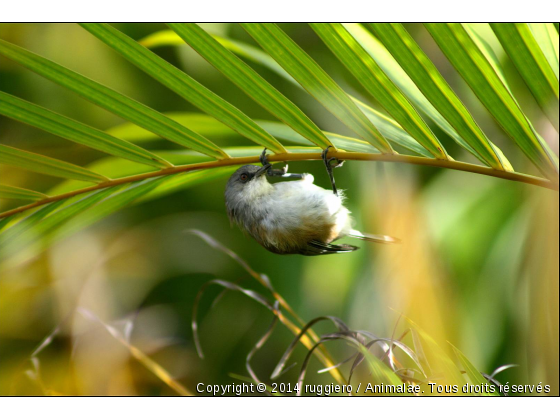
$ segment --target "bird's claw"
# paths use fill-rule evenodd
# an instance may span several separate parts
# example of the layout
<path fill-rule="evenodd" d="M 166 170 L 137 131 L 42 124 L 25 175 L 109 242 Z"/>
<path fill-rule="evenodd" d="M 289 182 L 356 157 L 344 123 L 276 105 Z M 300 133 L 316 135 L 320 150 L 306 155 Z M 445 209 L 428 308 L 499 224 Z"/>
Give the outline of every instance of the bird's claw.
<path fill-rule="evenodd" d="M 340 167 L 344 164 L 345 160 L 341 160 L 335 157 L 329 158 L 327 158 L 328 153 L 329 149 L 333 146 L 329 146 L 325 149 L 324 149 L 321 156 L 327 168 L 331 168 L 332 169 Z M 335 165 L 331 165 L 331 161 L 332 163 L 333 161 L 337 161 Z"/>
<path fill-rule="evenodd" d="M 266 153 L 267 149 L 268 148 L 264 148 L 264 149 L 260 156 L 260 161 L 263 167 L 268 167 L 267 171 L 266 172 L 267 176 L 281 176 L 287 173 L 288 166 L 287 165 L 282 169 L 272 169 L 272 164 L 268 161 Z"/>
<path fill-rule="evenodd" d="M 271 165 L 270 164 L 266 156 L 266 154 L 267 148 L 264 148 L 264 149 L 260 156 L 260 161 L 263 167 L 269 165 Z"/>
<path fill-rule="evenodd" d="M 334 194 L 338 196 L 337 189 L 335 183 L 333 172 L 333 169 L 341 167 L 344 163 L 344 160 L 340 160 L 335 157 L 329 158 L 327 157 L 329 149 L 333 146 L 328 146 L 322 153 L 322 158 L 328 173 L 331 183 Z M 334 165 L 330 164 L 335 161 Z"/>
<path fill-rule="evenodd" d="M 263 166 L 268 166 L 266 173 L 267 176 L 274 177 L 295 178 L 300 179 L 304 178 L 302 174 L 292 174 L 288 173 L 288 165 L 286 162 L 284 167 L 280 169 L 273 169 L 267 158 L 266 154 L 267 148 L 265 148 L 260 156 L 260 161 Z"/>

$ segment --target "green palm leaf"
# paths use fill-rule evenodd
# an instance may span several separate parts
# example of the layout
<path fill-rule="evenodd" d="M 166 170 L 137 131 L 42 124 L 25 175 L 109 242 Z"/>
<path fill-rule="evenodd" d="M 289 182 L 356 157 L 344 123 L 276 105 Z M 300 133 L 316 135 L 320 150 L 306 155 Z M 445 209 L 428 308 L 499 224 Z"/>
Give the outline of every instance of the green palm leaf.
<path fill-rule="evenodd" d="M 56 159 L 51 158 L 4 145 L 0 145 L 0 163 L 18 167 L 31 171 L 45 174 L 57 177 L 76 179 L 93 183 L 99 183 L 108 181 L 108 178 L 84 168 Z"/>
<path fill-rule="evenodd" d="M 291 76 L 271 57 L 260 49 L 246 43 L 234 39 L 226 38 L 209 32 L 210 35 L 223 46 L 236 55 L 262 65 L 270 69 L 295 85 L 301 87 L 295 79 Z M 163 30 L 151 34 L 139 40 L 139 44 L 151 49 L 163 46 L 175 46 L 184 45 L 185 42 L 178 34 L 171 30 Z"/>
<path fill-rule="evenodd" d="M 402 147 L 419 155 L 427 157 L 433 157 L 433 155 L 422 146 L 401 127 L 397 122 L 350 95 L 349 96 L 366 116 L 379 130 L 384 137 Z M 302 86 L 275 61 L 267 54 L 256 48 L 240 41 L 223 38 L 218 36 L 213 37 L 226 48 L 237 55 L 267 68 L 292 83 L 299 88 L 303 90 Z M 151 47 L 167 45 L 175 46 L 184 44 L 184 41 L 178 35 L 171 31 L 160 31 L 148 36 L 139 42 L 144 45 Z M 202 117 L 198 117 L 192 122 L 199 132 L 209 136 L 210 127 L 202 128 L 196 125 L 198 121 L 202 121 Z M 347 146 L 346 150 L 354 150 Z M 111 131 L 113 134 L 118 135 L 116 132 Z M 129 136 L 129 140 L 134 141 Z"/>
<path fill-rule="evenodd" d="M 34 212 L 18 222 L 6 228 L 2 231 L 2 235 L 0 235 L 0 249 L 5 248 L 15 240 L 42 220 L 66 202 L 62 200 L 49 204 Z"/>
<path fill-rule="evenodd" d="M 444 117 L 472 149 L 480 160 L 497 169 L 504 170 L 513 170 L 507 161 L 503 162 L 499 157 L 504 155 L 489 141 L 466 108 L 425 53 L 420 48 L 401 24 L 372 24 L 371 27 L 374 33 L 389 51 L 439 113 Z"/>
<path fill-rule="evenodd" d="M 33 217 L 35 214 L 24 220 L 18 224 L 7 230 L 6 234 L 1 237 L 5 240 L 0 241 L 0 249 L 4 259 L 8 259 L 26 247 L 49 234 L 55 229 L 76 215 L 95 205 L 98 202 L 112 193 L 117 187 L 113 187 L 92 193 L 81 199 L 64 207 L 59 210 L 50 212 L 46 217 Z M 15 237 L 11 229 L 17 229 L 19 234 Z M 56 204 L 63 204 L 68 201 L 62 201 Z M 13 240 L 10 240 L 10 236 L 13 236 Z M 29 223 L 33 221 L 32 225 Z"/>
<path fill-rule="evenodd" d="M 356 100 L 366 116 L 372 120 L 379 128 L 383 135 L 389 140 L 418 155 L 430 158 L 434 157 L 396 123 L 392 120 L 378 113 L 373 112 L 371 108 Z M 208 136 L 214 135 L 221 137 L 236 137 L 237 133 L 207 115 L 196 113 L 169 113 L 165 114 L 180 123 L 194 127 L 201 133 Z M 302 145 L 308 145 L 309 141 L 285 124 L 266 120 L 255 120 L 256 123 L 273 136 L 283 140 Z M 377 149 L 365 141 L 327 132 L 322 133 L 337 147 L 349 151 L 369 153 L 380 153 Z M 124 123 L 107 131 L 131 142 L 143 142 L 157 140 L 157 136 L 141 128 L 129 123 Z M 230 149 L 225 149 L 228 154 Z"/>
<path fill-rule="evenodd" d="M 331 50 L 363 86 L 387 111 L 405 130 L 436 157 L 440 159 L 447 159 L 448 157 L 443 147 L 427 125 L 398 88 L 385 74 L 377 64 L 341 24 L 310 24 L 314 30 Z"/>
<path fill-rule="evenodd" d="M 167 118 L 161 114 L 146 106 L 64 67 L 24 49 L 0 39 L 0 53 L 48 79 L 65 87 L 119 116 L 161 136 L 189 148 L 219 159 L 228 157 L 220 149 L 207 139 Z"/>
<path fill-rule="evenodd" d="M 558 108 L 559 90 L 558 79 L 543 52 L 534 37 L 528 25 L 524 23 L 503 23 L 499 24 L 490 24 L 493 30 L 502 45 L 533 94 L 539 105 L 557 130 L 559 129 L 559 119 Z"/>
<path fill-rule="evenodd" d="M 243 28 L 290 74 L 312 95 L 320 102 L 334 115 L 362 138 L 370 143 L 383 153 L 393 153 L 392 148 L 376 127 L 372 124 L 346 94 L 326 72 L 277 26 L 273 24 L 242 24 Z"/>
<path fill-rule="evenodd" d="M 539 45 L 554 73 L 557 79 L 559 79 L 559 40 L 558 33 L 552 23 L 528 23 L 529 27 L 535 39 Z"/>
<path fill-rule="evenodd" d="M 203 57 L 261 105 L 300 134 L 322 148 L 332 145 L 319 128 L 295 105 L 271 85 L 256 72 L 203 30 L 197 24 L 170 24 L 169 26 L 186 42 Z"/>
<path fill-rule="evenodd" d="M 278 153 L 270 157 L 271 162 L 319 160 L 322 147 L 332 143 L 339 149 L 332 154 L 342 159 L 389 161 L 456 169 L 558 189 L 554 156 L 520 109 L 492 52 L 473 28 L 454 25 L 429 28 L 444 51 L 486 106 L 507 132 L 552 181 L 514 172 L 500 150 L 489 141 L 447 83 L 408 34 L 398 25 L 373 25 L 373 30 L 389 50 L 360 25 L 313 25 L 316 31 L 335 55 L 395 119 L 389 117 L 347 94 L 290 38 L 275 25 L 243 25 L 265 51 L 235 40 L 211 36 L 195 25 L 172 25 L 198 52 L 258 102 L 284 122 L 253 120 L 173 66 L 111 26 L 87 24 L 86 28 L 154 78 L 186 98 L 207 113 L 160 113 L 46 59 L 7 42 L 0 40 L 0 53 L 129 121 L 106 132 L 101 131 L 0 91 L 0 114 L 112 155 L 83 167 L 0 144 L 0 163 L 68 179 L 44 193 L 0 184 L 0 198 L 26 200 L 32 202 L 0 213 L 0 243 L 14 258 L 23 249 L 39 251 L 55 241 L 80 230 L 133 202 L 150 199 L 201 183 L 227 176 L 242 164 L 257 163 L 263 145 Z M 311 119 L 236 56 L 262 65 L 309 92 L 364 140 L 319 130 Z M 416 110 L 433 121 L 456 141 L 490 167 L 444 159 L 445 151 Z M 554 43 L 540 27 L 530 31 L 544 54 L 539 59 L 539 65 L 550 64 L 554 51 Z M 132 143 L 166 138 L 193 150 L 165 150 L 152 152 Z M 225 138 L 234 146 L 240 134 L 261 146 L 220 148 L 205 136 Z M 169 30 L 159 34 L 168 40 L 152 39 L 152 45 L 166 41 L 176 44 L 183 41 Z M 388 140 L 404 149 L 407 154 L 394 154 Z"/>
<path fill-rule="evenodd" d="M 172 165 L 146 150 L 133 144 L 110 135 L 102 131 L 86 125 L 5 93 L 0 91 L 0 114 L 4 115 L 83 145 L 117 156 L 147 165 L 162 168 Z"/>
<path fill-rule="evenodd" d="M 0 184 L 0 198 L 9 199 L 18 199 L 22 200 L 35 201 L 43 199 L 48 198 L 47 195 L 34 191 L 26 189 Z"/>
<path fill-rule="evenodd" d="M 197 82 L 186 74 L 159 57 L 124 34 L 107 24 L 81 24 L 85 29 L 113 48 L 131 62 L 160 82 L 199 108 L 251 140 L 277 153 L 284 153 L 285 151 L 282 145 L 256 125 L 252 120 L 232 105 Z"/>
<path fill-rule="evenodd" d="M 449 60 L 458 71 L 488 110 L 505 131 L 519 146 L 534 164 L 550 179 L 556 179 L 558 175 L 556 165 L 547 150 L 536 135 L 532 126 L 523 113 L 509 91 L 504 85 L 495 70 L 461 24 L 426 24 L 426 27 Z"/>
<path fill-rule="evenodd" d="M 370 55 L 407 97 L 415 107 L 428 117 L 458 144 L 465 149 L 478 158 L 482 162 L 486 162 L 459 134 L 440 112 L 435 108 L 407 73 L 381 42 L 377 39 L 360 24 L 345 24 L 346 28 Z M 512 170 L 511 166 L 503 154 L 497 147 L 493 145 L 494 150 L 497 152 L 505 168 Z"/>

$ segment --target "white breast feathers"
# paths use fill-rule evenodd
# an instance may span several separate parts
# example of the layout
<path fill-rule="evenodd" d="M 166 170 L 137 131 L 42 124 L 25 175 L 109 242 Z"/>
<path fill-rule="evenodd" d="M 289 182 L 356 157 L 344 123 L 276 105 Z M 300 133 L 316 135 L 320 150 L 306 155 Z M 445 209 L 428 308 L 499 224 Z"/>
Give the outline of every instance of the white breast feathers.
<path fill-rule="evenodd" d="M 330 190 L 326 190 L 313 184 L 314 179 L 312 175 L 307 174 L 301 181 L 282 182 L 273 184 L 274 190 L 259 200 L 259 205 L 265 210 L 266 216 L 261 220 L 263 231 L 273 233 L 268 235 L 271 242 L 275 242 L 274 236 L 300 238 L 307 241 L 310 237 L 328 243 L 347 234 L 351 229 L 351 222 L 350 213 L 343 204 L 343 197 L 340 191 L 338 197 Z"/>

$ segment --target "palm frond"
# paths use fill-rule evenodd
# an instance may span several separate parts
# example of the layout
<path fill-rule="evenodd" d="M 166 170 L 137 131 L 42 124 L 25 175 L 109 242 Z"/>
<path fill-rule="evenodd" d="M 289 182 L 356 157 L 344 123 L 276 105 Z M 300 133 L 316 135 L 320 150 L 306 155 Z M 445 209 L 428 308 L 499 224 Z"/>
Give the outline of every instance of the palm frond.
<path fill-rule="evenodd" d="M 217 158 L 227 157 L 222 151 L 209 140 L 171 120 L 154 110 L 140 103 L 77 73 L 13 44 L 0 40 L 0 53 L 6 57 L 13 60 L 44 77 L 67 88 L 89 100 L 121 117 L 174 142 Z"/>
<path fill-rule="evenodd" d="M 467 148 L 481 161 L 499 170 L 514 170 L 508 162 L 500 159 L 503 154 L 488 139 L 476 123 L 471 115 L 428 57 L 420 48 L 401 24 L 372 24 L 371 28 L 378 38 L 407 73 L 412 80 L 434 107 L 434 111 L 439 113 L 456 131 L 460 144 Z"/>
<path fill-rule="evenodd" d="M 350 95 L 278 26 L 271 24 L 245 24 L 241 25 L 261 48 L 233 39 L 212 35 L 195 24 L 170 24 L 172 30 L 160 31 L 138 42 L 107 24 L 83 24 L 84 28 L 146 73 L 200 109 L 205 113 L 162 113 L 45 58 L 0 39 L 0 54 L 128 121 L 105 132 L 0 91 L 0 114 L 109 155 L 84 166 L 0 144 L 0 164 L 67 179 L 48 191 L 34 191 L 23 186 L 0 184 L 0 199 L 31 201 L 0 213 L 0 244 L 2 255 L 17 260 L 18 252 L 36 243 L 35 253 L 136 201 L 142 201 L 231 174 L 239 165 L 258 163 L 263 146 L 271 150 L 270 162 L 320 160 L 322 149 L 331 144 L 337 148 L 332 154 L 340 159 L 394 162 L 453 169 L 511 180 L 558 190 L 558 159 L 519 106 L 496 57 L 477 28 L 470 25 L 425 25 L 437 44 L 497 122 L 546 178 L 515 172 L 504 153 L 485 135 L 478 123 L 422 49 L 402 25 L 374 24 L 367 27 L 357 24 L 319 24 L 311 26 L 335 56 L 389 115 Z M 557 111 L 558 105 L 558 76 L 557 31 L 553 25 L 509 25 L 491 27 L 553 125 L 558 129 Z M 148 49 L 162 45 L 180 45 L 186 43 L 255 101 L 280 121 L 254 119 Z M 307 92 L 356 134 L 358 138 L 322 130 L 314 120 L 245 62 L 269 69 Z M 446 136 L 435 137 L 432 123 L 483 164 L 477 165 L 452 159 L 445 147 Z M 140 144 L 167 139 L 189 150 L 149 150 Z M 233 147 L 241 134 L 257 146 L 220 148 L 210 138 L 227 137 Z"/>
<path fill-rule="evenodd" d="M 108 178 L 82 167 L 56 159 L 4 145 L 0 145 L 0 163 L 8 165 L 20 167 L 30 171 L 58 177 L 83 180 L 92 183 L 103 183 L 109 180 Z"/>
<path fill-rule="evenodd" d="M 469 85 L 488 110 L 504 130 L 519 146 L 543 174 L 549 177 L 558 176 L 558 169 L 546 145 L 536 134 L 530 122 L 519 106 L 509 90 L 503 83 L 486 56 L 463 26 L 458 24 L 426 24 L 427 29 L 449 60 Z"/>
<path fill-rule="evenodd" d="M 224 47 L 211 36 L 195 24 L 170 24 L 170 27 L 203 57 L 262 106 L 303 136 L 322 148 L 333 146 L 324 134 L 300 109 L 245 63 Z"/>
<path fill-rule="evenodd" d="M 55 113 L 44 108 L 0 91 L 0 113 L 14 119 L 75 142 L 110 154 L 158 168 L 162 168 L 172 166 L 168 162 L 136 145 L 110 135 L 102 131 Z"/>
<path fill-rule="evenodd" d="M 559 125 L 558 104 L 559 94 L 558 73 L 555 74 L 543 51 L 539 46 L 528 25 L 523 23 L 509 24 L 492 24 L 491 27 L 527 85 L 529 87 L 538 103 L 553 125 L 558 131 Z"/>
<path fill-rule="evenodd" d="M 243 28 L 290 74 L 312 95 L 335 116 L 361 137 L 373 145 L 383 153 L 393 153 L 392 148 L 376 127 L 370 122 L 348 96 L 326 72 L 290 38 L 277 26 L 273 24 L 242 24 Z"/>
<path fill-rule="evenodd" d="M 192 78 L 121 32 L 106 24 L 81 24 L 85 29 L 113 48 L 127 59 L 154 78 L 193 104 L 251 140 L 278 153 L 286 152 L 283 146 L 259 127 L 248 117 L 232 105 L 197 82 Z"/>
<path fill-rule="evenodd" d="M 437 158 L 442 159 L 449 159 L 443 147 L 422 118 L 411 105 L 404 95 L 382 70 L 373 59 L 350 34 L 341 24 L 311 24 L 314 30 L 337 57 L 348 69 L 362 85 L 387 111 L 405 130 Z"/>
<path fill-rule="evenodd" d="M 14 199 L 35 201 L 47 198 L 47 195 L 34 191 L 26 189 L 0 184 L 0 198 L 9 199 Z"/>

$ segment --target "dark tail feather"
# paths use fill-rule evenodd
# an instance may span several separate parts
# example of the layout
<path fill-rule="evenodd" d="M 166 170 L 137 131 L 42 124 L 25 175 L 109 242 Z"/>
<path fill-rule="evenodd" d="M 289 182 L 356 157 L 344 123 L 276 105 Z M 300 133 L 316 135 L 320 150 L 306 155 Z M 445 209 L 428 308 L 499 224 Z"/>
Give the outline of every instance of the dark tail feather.
<path fill-rule="evenodd" d="M 322 255 L 344 253 L 352 252 L 358 250 L 359 248 L 355 246 L 346 244 L 328 244 L 315 240 L 311 240 L 313 241 L 308 242 L 307 247 L 301 250 L 300 253 L 304 255 L 312 256 L 317 255 Z"/>
<path fill-rule="evenodd" d="M 348 235 L 350 237 L 359 239 L 367 241 L 385 244 L 397 244 L 402 243 L 400 239 L 385 235 L 380 235 L 368 234 L 355 230 L 351 230 Z"/>

